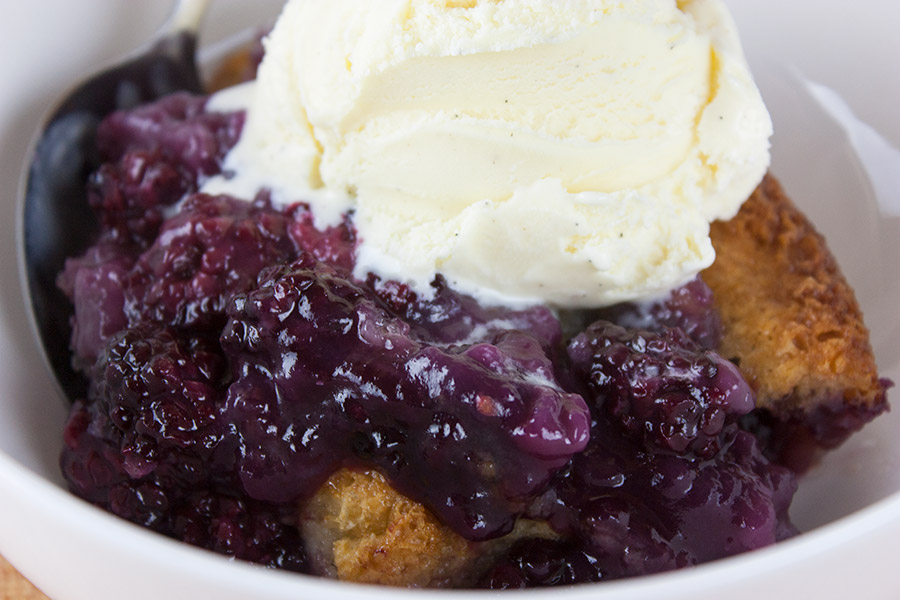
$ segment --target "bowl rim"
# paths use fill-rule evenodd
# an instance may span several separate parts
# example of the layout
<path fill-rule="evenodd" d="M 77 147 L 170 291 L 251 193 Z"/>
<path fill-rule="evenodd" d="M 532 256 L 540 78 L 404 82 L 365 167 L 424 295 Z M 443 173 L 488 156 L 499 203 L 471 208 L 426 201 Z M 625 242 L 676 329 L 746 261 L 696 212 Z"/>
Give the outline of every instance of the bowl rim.
<path fill-rule="evenodd" d="M 88 503 L 41 476 L 0 450 L 0 489 L 5 490 L 0 507 L 10 495 L 40 510 L 51 510 L 56 520 L 62 519 L 74 534 L 92 536 L 97 541 L 130 549 L 152 563 L 192 574 L 202 573 L 204 578 L 232 588 L 250 591 L 268 590 L 272 598 L 295 597 L 298 592 L 319 592 L 349 599 L 388 600 L 399 595 L 418 598 L 469 597 L 474 593 L 492 593 L 488 590 L 413 590 L 344 582 L 314 576 L 269 569 L 234 559 L 169 538 L 119 518 Z M 800 535 L 767 547 L 680 570 L 602 583 L 603 598 L 620 598 L 645 597 L 673 589 L 712 590 L 725 584 L 734 585 L 743 580 L 790 567 L 801 561 L 812 561 L 838 547 L 857 541 L 882 528 L 900 526 L 900 491 L 853 513 Z M 537 588 L 524 591 L 536 598 L 544 594 L 571 600 L 593 598 L 597 593 L 596 584 L 583 584 L 566 588 Z M 46 584 L 52 574 L 35 572 L 22 564 L 23 573 L 39 585 Z M 1 548 L 10 563 L 17 568 L 21 559 L 17 547 Z"/>

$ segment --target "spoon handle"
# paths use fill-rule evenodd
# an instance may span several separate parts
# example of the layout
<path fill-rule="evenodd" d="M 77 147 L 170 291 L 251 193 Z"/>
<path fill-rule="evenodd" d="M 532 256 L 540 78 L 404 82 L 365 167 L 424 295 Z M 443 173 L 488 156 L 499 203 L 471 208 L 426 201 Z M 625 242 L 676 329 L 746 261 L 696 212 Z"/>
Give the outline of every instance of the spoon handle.
<path fill-rule="evenodd" d="M 176 5 L 165 29 L 170 33 L 174 34 L 183 31 L 192 32 L 196 32 L 207 10 L 209 4 L 209 0 L 179 0 Z"/>

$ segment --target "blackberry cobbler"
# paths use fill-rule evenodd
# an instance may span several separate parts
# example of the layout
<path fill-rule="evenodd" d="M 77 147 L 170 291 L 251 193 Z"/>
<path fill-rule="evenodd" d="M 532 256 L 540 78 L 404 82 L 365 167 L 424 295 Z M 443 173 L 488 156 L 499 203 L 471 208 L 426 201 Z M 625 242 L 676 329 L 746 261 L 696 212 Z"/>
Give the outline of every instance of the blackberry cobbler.
<path fill-rule="evenodd" d="M 428 299 L 397 281 L 353 277 L 357 238 L 351 214 L 340 224 L 320 231 L 305 203 L 276 208 L 263 189 L 254 199 L 204 195 L 198 191 L 204 179 L 220 172 L 223 158 L 240 135 L 244 114 L 206 112 L 206 98 L 178 95 L 106 118 L 96 136 L 103 162 L 91 177 L 88 197 L 103 226 L 101 237 L 84 256 L 70 260 L 59 281 L 74 303 L 73 361 L 90 382 L 88 394 L 72 406 L 61 464 L 73 492 L 123 518 L 188 543 L 267 566 L 369 582 L 511 588 L 610 580 L 694 565 L 765 546 L 796 534 L 787 513 L 796 485 L 794 467 L 808 463 L 816 448 L 833 446 L 885 408 L 885 381 L 878 381 L 853 296 L 831 263 L 811 265 L 804 282 L 820 282 L 836 299 L 814 307 L 821 320 L 832 304 L 842 316 L 825 345 L 852 329 L 864 338 L 848 369 L 862 384 L 803 366 L 802 387 L 767 369 L 773 355 L 755 354 L 754 319 L 789 314 L 787 305 L 765 295 L 748 307 L 742 295 L 751 293 L 739 256 L 787 256 L 805 268 L 798 248 L 824 248 L 769 178 L 744 210 L 773 213 L 770 238 L 755 224 L 713 237 L 726 262 L 655 303 L 559 313 L 542 306 L 518 309 L 482 305 L 436 278 Z"/>

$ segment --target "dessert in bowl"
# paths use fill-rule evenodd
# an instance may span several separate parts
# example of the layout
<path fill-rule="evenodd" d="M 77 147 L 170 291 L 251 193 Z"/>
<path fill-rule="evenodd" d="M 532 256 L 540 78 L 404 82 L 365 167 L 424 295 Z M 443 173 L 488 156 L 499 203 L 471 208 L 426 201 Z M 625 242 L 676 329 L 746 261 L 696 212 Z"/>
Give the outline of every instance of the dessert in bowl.
<path fill-rule="evenodd" d="M 413 361 L 421 357 L 417 352 L 435 352 L 431 350 L 422 350 L 415 344 L 421 344 L 426 336 L 438 337 L 444 333 L 427 331 L 404 331 L 402 325 L 395 324 L 389 318 L 391 316 L 388 311 L 415 313 L 425 313 L 423 306 L 410 301 L 410 294 L 400 287 L 383 286 L 381 287 L 365 282 L 359 283 L 348 282 L 347 275 L 336 275 L 334 271 L 324 267 L 315 267 L 301 261 L 286 271 L 269 273 L 265 276 L 270 278 L 263 289 L 278 290 L 308 286 L 311 277 L 331 281 L 330 288 L 326 289 L 325 298 L 342 298 L 343 305 L 353 307 L 357 325 L 364 321 L 378 325 L 369 331 L 374 337 L 370 339 L 385 345 L 385 340 L 395 347 L 409 349 Z M 277 215 L 266 215 L 266 228 L 260 231 L 259 226 L 245 216 L 255 216 L 254 211 L 262 215 L 267 210 L 263 202 L 259 206 L 237 205 L 227 200 L 206 198 L 189 201 L 181 216 L 163 226 L 165 232 L 171 232 L 171 238 L 181 245 L 178 247 L 189 248 L 193 242 L 189 239 L 186 244 L 178 240 L 178 236 L 193 236 L 197 231 L 215 232 L 215 228 L 206 223 L 197 226 L 192 222 L 198 217 L 192 215 L 199 215 L 209 220 L 209 223 L 219 224 L 230 219 L 225 230 L 234 232 L 234 238 L 225 238 L 225 245 L 250 240 L 256 247 L 260 247 L 260 256 L 267 252 L 277 253 L 285 251 L 280 237 L 271 233 L 280 229 L 300 232 L 292 235 L 298 236 L 304 243 L 309 243 L 309 250 L 314 256 L 317 252 L 326 254 L 332 263 L 336 263 L 339 268 L 342 257 L 340 241 L 351 237 L 346 228 L 343 231 L 338 227 L 332 233 L 334 237 L 320 236 L 308 227 L 308 218 L 302 209 L 296 209 L 285 222 L 284 216 L 280 223 Z M 520 372 L 526 368 L 523 365 L 531 365 L 533 373 L 543 374 L 544 389 L 554 387 L 545 385 L 553 375 L 546 365 L 541 366 L 538 355 L 528 353 L 533 350 L 535 345 L 545 347 L 553 346 L 553 339 L 557 334 L 552 331 L 544 336 L 544 340 L 534 333 L 546 330 L 546 314 L 530 314 L 528 310 L 511 311 L 501 315 L 504 321 L 518 318 L 528 325 L 516 326 L 520 330 L 530 331 L 530 340 L 517 339 L 515 335 L 503 334 L 504 338 L 495 340 L 489 347 L 472 346 L 464 349 L 464 352 L 473 352 L 465 357 L 469 359 L 504 363 L 508 369 Z M 233 313 L 228 315 L 231 319 L 227 326 L 235 337 L 232 338 L 236 348 L 246 344 L 246 337 L 239 335 L 238 330 L 247 331 L 255 328 L 256 331 L 270 332 L 274 336 L 270 342 L 265 339 L 251 341 L 256 344 L 254 348 L 242 348 L 240 351 L 272 353 L 272 348 L 277 350 L 279 323 L 287 323 L 284 330 L 289 331 L 288 335 L 307 335 L 302 328 L 297 329 L 297 323 L 275 318 L 274 320 L 266 316 L 268 314 L 277 317 L 283 313 L 277 311 L 277 302 L 281 300 L 281 292 L 275 291 L 275 295 L 250 293 L 242 310 L 251 310 L 253 313 Z M 197 352 L 198 348 L 203 348 L 203 342 L 191 346 L 192 353 L 178 347 L 179 342 L 165 331 L 138 331 L 140 335 L 129 338 L 127 335 L 115 343 L 128 340 L 121 348 L 120 354 L 125 355 L 144 344 L 146 350 L 132 352 L 138 358 L 141 353 L 155 361 L 154 355 L 161 357 L 161 364 L 177 365 L 177 367 L 200 373 L 205 377 L 215 377 L 219 366 L 215 365 L 215 359 L 206 364 L 192 364 L 196 356 L 203 356 L 204 353 Z M 646 336 L 637 341 L 630 338 L 622 338 L 620 333 L 612 332 L 607 328 L 593 326 L 569 344 L 567 353 L 573 365 L 591 365 L 597 363 L 599 359 L 593 351 L 585 354 L 585 349 L 595 348 L 598 340 L 603 340 L 604 344 L 613 339 L 613 349 L 643 344 L 649 339 Z M 557 425 L 562 435 L 553 439 L 562 440 L 562 444 L 577 445 L 583 437 L 584 422 L 578 422 L 578 406 L 574 398 L 568 398 L 557 389 L 555 395 L 543 401 L 558 414 L 570 415 L 559 422 Z M 81 285 L 87 290 L 100 290 L 101 294 L 111 295 L 110 289 L 95 285 L 97 277 L 92 278 L 97 272 L 88 270 L 99 265 L 108 267 L 99 279 L 102 283 L 104 277 L 109 281 L 116 273 L 122 273 L 127 267 L 122 267 L 123 271 L 114 271 L 120 267 L 112 263 L 119 258 L 104 262 L 101 250 L 95 251 L 101 260 L 91 259 L 91 262 L 86 261 L 88 271 L 76 271 L 71 284 L 73 289 Z M 452 296 L 452 293 L 439 286 L 432 305 L 442 309 L 444 314 L 450 313 L 453 316 L 452 311 L 444 311 L 441 302 L 445 302 L 449 294 L 457 314 L 468 320 L 482 321 L 490 333 L 489 323 L 497 318 L 495 314 L 479 315 L 473 314 L 482 309 L 467 307 L 466 302 Z M 746 411 L 746 395 L 740 386 L 732 381 L 723 382 L 720 387 L 727 390 L 738 391 L 734 398 L 729 398 L 728 394 L 720 394 L 711 400 L 703 400 L 712 403 L 718 402 L 727 412 L 732 409 L 736 414 Z M 683 436 L 661 436 L 658 434 L 662 429 L 651 430 L 647 436 L 638 436 L 648 438 L 640 441 L 653 444 L 666 443 L 666 451 L 682 452 L 692 445 L 697 439 L 688 439 Z M 675 350 L 684 351 L 695 354 L 689 354 L 694 357 L 698 351 L 688 342 L 669 335 L 666 337 L 661 332 L 659 338 L 653 338 L 651 345 L 657 345 L 662 354 L 675 352 Z M 717 454 L 721 450 L 714 445 L 721 440 L 712 440 L 720 431 L 714 431 L 713 427 L 706 427 L 702 433 L 700 443 L 690 448 L 690 451 L 700 455 L 707 452 Z M 170 257 L 176 263 L 190 268 L 190 261 L 177 253 L 169 255 L 157 251 L 158 258 L 154 258 L 152 254 L 144 262 L 146 265 L 141 267 L 152 273 L 151 266 L 162 263 Z M 541 458 L 546 463 L 552 463 L 560 457 L 554 454 L 557 451 L 550 444 L 543 445 L 540 449 L 526 445 L 526 452 L 532 458 Z M 116 230 L 131 234 L 147 227 L 153 228 L 152 218 L 149 227 L 143 213 L 138 214 L 134 223 L 126 223 L 123 226 L 120 221 L 111 225 L 111 229 L 122 226 L 124 228 Z M 497 413 L 503 412 L 504 408 L 495 406 L 490 396 L 474 403 L 477 412 L 483 416 L 499 416 Z M 108 380 L 100 384 L 110 388 L 118 384 L 122 390 L 129 393 L 136 388 L 129 382 L 127 372 L 122 377 L 121 367 L 114 368 L 113 380 L 117 376 L 120 381 Z M 137 480 L 146 476 L 140 472 L 147 468 L 146 460 L 153 457 L 141 456 L 140 453 L 132 453 L 132 461 L 126 467 L 138 476 L 134 478 Z M 714 367 L 709 372 L 707 386 L 715 390 L 717 373 L 730 371 L 724 363 L 716 362 L 717 359 L 704 354 Z M 73 441 L 70 442 L 70 450 L 76 450 L 78 436 L 83 435 L 87 428 L 78 424 L 85 421 L 77 417 L 69 424 Z M 154 275 L 144 276 L 144 280 L 150 283 L 140 285 L 148 289 L 159 283 L 164 289 L 172 289 L 174 286 L 165 281 L 165 271 L 159 273 L 160 277 Z M 108 182 L 118 177 L 121 182 L 130 173 L 139 172 L 139 169 L 122 168 L 119 172 L 107 168 L 106 173 L 101 173 L 101 180 L 104 176 Z M 93 336 L 90 327 L 85 327 L 87 333 L 78 337 L 85 344 L 83 353 L 86 356 L 92 351 L 92 344 L 98 336 Z M 614 409 L 612 416 L 623 418 L 622 422 L 615 426 L 628 431 L 631 416 L 626 408 L 621 411 Z M 130 511 L 128 490 L 116 492 L 116 505 Z M 398 386 L 408 391 L 407 395 L 414 395 L 416 381 L 398 382 L 388 379 L 392 386 Z M 430 364 L 442 365 L 441 360 L 447 361 L 446 366 L 453 369 L 457 363 L 451 358 L 429 356 Z M 247 269 L 259 269 L 253 262 L 255 260 L 254 252 L 243 252 L 238 255 L 248 263 Z M 286 364 L 284 354 L 274 354 L 266 359 L 272 372 L 272 364 Z M 714 334 L 704 334 L 702 327 L 683 327 L 682 329 L 692 329 L 698 332 L 700 340 L 695 343 L 714 337 Z M 156 381 L 152 379 L 157 375 L 148 371 L 145 373 L 152 386 L 165 383 L 165 376 Z M 191 111 L 190 104 L 183 101 L 179 106 L 175 106 L 174 111 L 181 111 L 182 115 Z M 131 497 L 143 495 L 149 497 L 152 489 L 131 491 Z M 196 387 L 201 395 L 209 393 L 202 386 L 185 386 L 192 395 Z M 474 473 L 474 477 L 467 478 L 467 481 L 476 481 L 479 476 L 484 477 L 484 465 Z M 110 194 L 98 193 L 97 198 L 111 204 L 115 199 L 110 197 Z M 262 494 L 295 493 L 294 491 L 276 490 L 263 492 L 261 487 L 256 489 Z M 73 463 L 77 469 L 91 464 L 90 460 L 75 460 Z M 177 318 L 197 318 L 197 314 L 187 310 Z M 767 196 L 778 198 L 778 190 L 769 185 Z M 248 320 L 251 318 L 267 321 L 268 327 L 257 327 L 257 323 Z M 773 522 L 770 539 L 776 539 L 780 535 L 774 532 L 778 529 Z M 143 427 L 146 432 L 154 419 L 144 419 Z M 109 503 L 113 497 L 107 490 L 105 492 L 107 495 L 100 503 Z M 336 349 L 342 343 L 338 337 L 333 340 L 334 344 L 327 345 Z M 104 372 L 109 373 L 109 367 L 114 361 L 105 359 Z M 204 261 L 214 263 L 214 252 L 204 257 Z M 165 182 L 166 175 L 163 168 L 155 170 Z M 223 219 L 224 209 L 238 215 L 237 217 L 229 215 Z M 199 289 L 201 286 L 192 284 L 184 287 L 190 291 L 191 289 Z M 780 487 L 776 483 L 769 487 L 770 494 Z M 333 359 L 323 353 L 320 359 L 326 362 Z M 235 407 L 242 403 L 245 407 L 251 404 L 245 401 L 236 402 L 232 405 Z M 335 489 L 340 489 L 341 481 L 330 483 Z M 528 460 L 521 460 L 527 471 L 533 467 L 528 465 Z M 135 155 L 141 150 L 133 151 L 135 154 L 128 159 L 133 160 L 143 158 Z M 167 310 L 164 301 L 157 305 L 161 310 Z M 423 324 L 415 321 L 412 324 L 423 330 Z M 172 185 L 178 186 L 177 178 L 171 177 L 169 181 L 174 181 Z M 255 393 L 249 385 L 247 395 L 252 396 Z M 459 339 L 451 339 L 443 343 L 458 343 Z M 366 283 L 371 291 L 367 291 L 359 286 Z M 531 388 L 522 392 L 526 396 L 534 391 Z M 695 294 L 703 303 L 703 292 Z M 272 530 L 272 526 L 262 523 L 264 529 Z M 353 350 L 342 351 L 345 355 L 352 355 Z M 364 414 L 364 420 L 372 420 L 371 415 Z M 620 487 L 607 482 L 606 487 Z M 612 427 L 610 424 L 599 424 L 600 427 Z M 128 221 L 128 214 L 125 212 L 123 221 Z M 469 422 L 464 422 L 466 427 L 474 427 Z M 733 440 L 727 441 L 733 448 L 735 446 Z M 236 227 L 230 228 L 230 222 L 236 223 Z M 333 371 L 334 364 L 325 367 Z M 459 416 L 451 414 L 449 416 L 460 420 Z M 242 433 L 247 438 L 254 433 Z M 198 317 L 202 320 L 205 316 L 201 312 Z M 727 426 L 734 429 L 734 423 L 729 423 Z M 192 378 L 196 382 L 200 378 L 195 375 Z M 444 520 L 452 522 L 452 515 Z M 76 476 L 71 478 L 77 483 L 79 480 Z M 593 366 L 580 367 L 594 370 Z M 540 460 L 535 468 L 541 469 Z M 461 382 L 466 378 L 462 375 L 459 377 Z M 364 404 L 362 408 L 364 412 L 368 408 Z M 369 441 L 377 436 L 369 435 Z M 497 356 L 491 357 L 490 352 L 494 352 Z M 348 369 L 347 376 L 354 374 Z M 561 410 L 559 407 L 574 407 Z M 593 436 L 595 439 L 608 436 Z M 749 440 L 749 436 L 738 436 Z M 70 462 L 70 473 L 74 472 Z M 692 385 L 688 379 L 685 385 Z M 361 444 L 365 446 L 366 440 L 362 440 Z M 99 189 L 103 189 L 102 182 L 99 185 Z M 389 437 L 378 432 L 381 437 Z M 558 468 L 558 465 L 553 465 L 551 468 Z M 133 115 L 124 119 L 135 118 Z M 256 243 L 262 238 L 263 243 Z M 90 323 L 90 320 L 85 319 L 85 323 Z M 665 414 L 660 417 L 665 421 Z M 148 515 L 155 520 L 155 515 Z M 671 363 L 672 358 L 665 359 Z M 255 367 L 248 370 L 259 370 Z M 139 358 L 139 360 L 147 360 L 147 358 Z M 533 380 L 525 383 L 533 384 Z M 559 383 L 557 387 L 565 387 Z M 121 361 L 118 364 L 128 364 Z M 160 412 L 166 412 L 164 407 Z M 441 490 L 436 490 L 436 493 L 441 493 Z M 419 490 L 419 500 L 422 494 Z M 342 457 L 333 457 L 337 460 Z M 457 522 L 456 527 L 461 528 Z M 83 409 L 80 414 L 85 414 Z M 711 447 L 708 442 L 713 442 Z M 348 485 L 353 485 L 352 481 Z M 81 284 L 78 281 L 81 278 Z"/>

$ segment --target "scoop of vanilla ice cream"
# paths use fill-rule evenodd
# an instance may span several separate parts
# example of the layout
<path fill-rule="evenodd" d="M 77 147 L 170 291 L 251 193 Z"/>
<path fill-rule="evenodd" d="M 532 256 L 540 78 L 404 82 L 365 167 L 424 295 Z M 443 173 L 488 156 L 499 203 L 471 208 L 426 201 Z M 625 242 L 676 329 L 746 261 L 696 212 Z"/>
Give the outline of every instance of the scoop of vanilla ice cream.
<path fill-rule="evenodd" d="M 744 59 L 733 23 L 721 0 L 337 0 L 290 0 L 268 39 L 242 140 L 229 158 L 233 171 L 251 173 L 287 197 L 308 191 L 315 210 L 352 209 L 360 238 L 357 270 L 407 282 L 423 293 L 438 272 L 456 288 L 486 300 L 511 304 L 543 302 L 562 307 L 590 307 L 655 296 L 689 280 L 715 259 L 708 235 L 710 220 L 731 218 L 768 169 L 771 122 Z"/>

